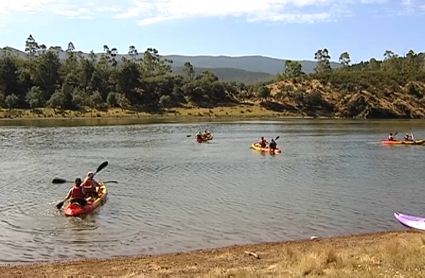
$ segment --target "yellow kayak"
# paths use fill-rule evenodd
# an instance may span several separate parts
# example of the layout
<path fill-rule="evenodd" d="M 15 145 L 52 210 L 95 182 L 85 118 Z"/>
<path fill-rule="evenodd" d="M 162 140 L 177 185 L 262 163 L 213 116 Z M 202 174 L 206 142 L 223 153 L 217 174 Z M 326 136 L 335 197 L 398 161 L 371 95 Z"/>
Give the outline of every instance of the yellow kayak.
<path fill-rule="evenodd" d="M 381 141 L 382 144 L 391 145 L 401 144 L 408 145 L 423 145 L 425 144 L 425 140 L 421 139 L 422 140 L 408 141 L 395 140 L 389 141 L 391 140 L 385 140 Z"/>
<path fill-rule="evenodd" d="M 267 146 L 266 148 L 262 148 L 258 143 L 252 143 L 251 147 L 255 150 L 264 152 L 275 153 L 281 153 L 281 149 L 280 148 L 276 148 L 274 151 L 272 150 Z"/>

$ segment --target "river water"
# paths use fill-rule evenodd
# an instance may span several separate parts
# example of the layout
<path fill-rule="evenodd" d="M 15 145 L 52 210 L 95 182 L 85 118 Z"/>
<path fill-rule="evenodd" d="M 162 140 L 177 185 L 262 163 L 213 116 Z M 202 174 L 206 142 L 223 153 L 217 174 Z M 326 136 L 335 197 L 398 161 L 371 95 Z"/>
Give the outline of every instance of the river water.
<path fill-rule="evenodd" d="M 0 123 L 0 263 L 43 262 L 87 258 L 106 258 L 127 255 L 154 254 L 268 241 L 295 240 L 317 236 L 321 237 L 399 229 L 405 229 L 393 218 L 393 212 L 397 211 L 425 216 L 423 183 L 425 160 L 425 146 L 381 146 L 380 141 L 390 132 L 413 131 L 416 138 L 425 137 L 425 121 L 374 121 L 306 120 L 184 123 L 118 124 L 80 125 L 75 121 L 58 123 L 48 120 L 35 123 L 6 121 Z M 72 180 L 78 176 L 82 177 L 107 159 L 110 165 L 97 175 L 97 180 L 117 180 L 120 184 L 108 184 L 109 200 L 94 215 L 83 218 L 68 218 L 54 207 L 66 194 L 70 184 L 59 185 L 51 184 L 53 177 L 60 177 Z M 278 146 L 284 151 L 274 156 L 251 150 L 249 145 L 263 136 L 269 139 L 279 135 Z M 213 132 L 215 140 L 200 144 L 187 135 L 206 128 Z"/>

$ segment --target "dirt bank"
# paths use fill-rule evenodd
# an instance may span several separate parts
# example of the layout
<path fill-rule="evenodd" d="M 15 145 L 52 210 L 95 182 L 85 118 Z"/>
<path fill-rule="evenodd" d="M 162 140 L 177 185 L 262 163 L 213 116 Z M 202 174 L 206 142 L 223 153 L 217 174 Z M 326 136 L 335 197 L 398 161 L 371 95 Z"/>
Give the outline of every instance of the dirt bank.
<path fill-rule="evenodd" d="M 384 232 L 371 234 L 313 240 L 260 244 L 256 245 L 234 246 L 219 249 L 201 250 L 188 253 L 167 254 L 158 256 L 133 257 L 105 260 L 88 260 L 82 261 L 16 266 L 3 266 L 0 270 L 3 277 L 82 277 L 133 277 L 156 276 L 228 276 L 232 277 L 261 276 L 299 277 L 303 276 L 358 277 L 421 277 L 425 276 L 425 234 L 417 232 Z"/>

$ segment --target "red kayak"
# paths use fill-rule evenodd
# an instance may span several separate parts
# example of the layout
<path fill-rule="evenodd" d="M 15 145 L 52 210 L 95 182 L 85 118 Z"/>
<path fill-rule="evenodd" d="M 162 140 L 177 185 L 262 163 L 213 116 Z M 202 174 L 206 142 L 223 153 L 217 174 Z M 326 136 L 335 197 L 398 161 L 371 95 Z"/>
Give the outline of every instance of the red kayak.
<path fill-rule="evenodd" d="M 213 135 L 212 134 L 208 134 L 210 135 L 204 136 L 201 138 L 200 138 L 196 136 L 195 138 L 196 142 L 200 143 L 205 142 L 206 142 L 213 139 Z"/>
<path fill-rule="evenodd" d="M 100 186 L 98 190 L 98 198 L 94 199 L 90 198 L 85 206 L 82 206 L 77 203 L 70 203 L 66 206 L 64 210 L 64 214 L 67 216 L 78 216 L 90 213 L 92 212 L 102 205 L 106 202 L 108 192 L 105 185 L 101 182 L 99 182 Z"/>

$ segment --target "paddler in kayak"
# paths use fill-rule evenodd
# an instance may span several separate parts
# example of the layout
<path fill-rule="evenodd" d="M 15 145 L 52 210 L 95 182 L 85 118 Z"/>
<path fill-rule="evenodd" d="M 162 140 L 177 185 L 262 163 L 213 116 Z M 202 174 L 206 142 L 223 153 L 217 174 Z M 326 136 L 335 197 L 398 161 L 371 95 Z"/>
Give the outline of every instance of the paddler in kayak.
<path fill-rule="evenodd" d="M 390 133 L 388 137 L 388 141 L 395 141 L 394 137 L 392 133 Z"/>
<path fill-rule="evenodd" d="M 268 144 L 267 140 L 263 137 L 261 137 L 261 139 L 259 143 L 259 144 L 261 147 L 262 148 L 266 148 L 267 144 Z"/>
<path fill-rule="evenodd" d="M 412 136 L 410 136 L 407 132 L 404 137 L 404 141 L 413 141 Z"/>
<path fill-rule="evenodd" d="M 96 181 L 93 179 L 94 173 L 90 171 L 90 172 L 87 173 L 87 176 L 82 184 L 83 193 L 84 193 L 86 197 L 92 197 L 97 198 L 98 194 L 97 192 L 97 188 L 100 187 L 100 186 L 97 181 Z"/>
<path fill-rule="evenodd" d="M 269 146 L 270 150 L 274 150 L 272 151 L 276 150 L 277 144 L 274 140 L 275 139 L 271 139 L 271 143 L 270 141 Z"/>
<path fill-rule="evenodd" d="M 198 132 L 195 136 L 196 138 L 202 140 L 203 136 L 204 135 L 200 132 Z"/>
<path fill-rule="evenodd" d="M 70 199 L 70 203 L 77 203 L 81 205 L 82 206 L 84 206 L 87 202 L 85 199 L 85 194 L 84 194 L 82 186 L 81 187 L 82 182 L 81 178 L 76 178 L 75 181 L 74 186 L 69 190 L 68 194 L 65 198 L 65 200 L 66 200 Z"/>
<path fill-rule="evenodd" d="M 207 130 L 205 130 L 203 134 L 204 137 L 208 137 L 211 133 Z"/>

